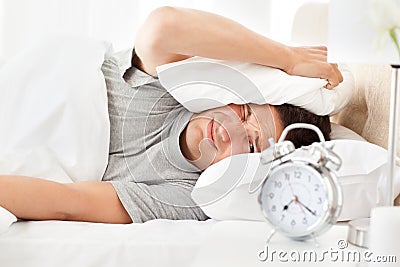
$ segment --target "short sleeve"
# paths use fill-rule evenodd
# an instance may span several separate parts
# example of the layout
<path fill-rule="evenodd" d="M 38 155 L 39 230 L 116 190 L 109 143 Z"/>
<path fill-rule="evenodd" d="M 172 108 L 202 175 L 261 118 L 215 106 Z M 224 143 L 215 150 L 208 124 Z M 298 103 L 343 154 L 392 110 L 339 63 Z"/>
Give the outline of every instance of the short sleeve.
<path fill-rule="evenodd" d="M 135 54 L 135 49 L 133 48 L 110 54 L 106 54 L 104 63 L 113 65 L 112 69 L 118 71 L 118 76 L 124 80 L 128 84 L 132 87 L 137 87 L 155 82 L 158 82 L 158 77 L 150 75 L 133 66 L 132 65 L 132 59 Z"/>
<path fill-rule="evenodd" d="M 134 223 L 140 223 L 155 219 L 159 219 L 182 220 L 186 219 L 191 220 L 206 220 L 208 218 L 201 209 L 193 200 L 191 197 L 192 186 L 187 183 L 186 181 L 180 184 L 178 183 L 166 183 L 153 185 L 149 185 L 144 183 L 129 182 L 115 181 L 111 181 L 124 207 Z"/>

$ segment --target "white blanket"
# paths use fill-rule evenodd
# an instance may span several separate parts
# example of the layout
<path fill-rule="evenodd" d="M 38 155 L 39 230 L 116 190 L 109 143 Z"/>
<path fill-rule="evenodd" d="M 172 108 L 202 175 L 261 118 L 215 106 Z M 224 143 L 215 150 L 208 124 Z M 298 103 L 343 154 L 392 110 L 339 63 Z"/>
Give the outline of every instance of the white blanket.
<path fill-rule="evenodd" d="M 107 165 L 109 140 L 109 124 L 107 100 L 105 81 L 101 69 L 105 54 L 109 47 L 106 43 L 84 39 L 70 37 L 66 38 L 54 37 L 36 44 L 31 45 L 16 57 L 9 60 L 0 68 L 0 123 L 1 127 L 0 136 L 0 174 L 14 174 L 38 177 L 60 182 L 66 182 L 86 180 L 100 180 Z"/>
<path fill-rule="evenodd" d="M 108 161 L 109 133 L 110 127 L 109 122 L 106 89 L 104 77 L 101 68 L 105 54 L 109 50 L 109 45 L 105 43 L 86 39 L 55 37 L 30 46 L 23 52 L 0 67 L 0 149 L 0 174 L 11 174 L 22 175 L 47 179 L 64 183 L 68 182 L 90 180 L 101 180 Z M 0 207 L 0 234 L 7 230 L 10 224 L 16 221 L 16 217 Z"/>
<path fill-rule="evenodd" d="M 25 267 L 67 267 L 72 266 L 119 267 L 132 266 L 193 267 L 202 266 L 213 267 L 230 266 L 234 267 L 273 266 L 292 266 L 287 262 L 281 262 L 276 252 L 273 262 L 270 255 L 266 261 L 258 260 L 259 252 L 265 248 L 265 240 L 272 228 L 266 222 L 234 221 L 218 221 L 210 220 L 203 222 L 186 220 L 182 221 L 154 220 L 141 224 L 116 225 L 93 223 L 51 221 L 31 222 L 18 222 L 12 225 L 9 231 L 0 237 L 0 266 Z M 316 250 L 320 258 L 324 250 L 335 253 L 347 252 L 356 249 L 350 245 L 346 250 L 339 250 L 337 241 L 346 239 L 347 225 L 336 225 L 317 239 L 320 245 L 318 249 L 312 240 L 305 242 L 294 242 L 277 233 L 270 242 L 270 249 L 278 251 L 282 250 L 288 253 L 294 250 L 303 251 Z M 327 254 L 323 262 L 311 263 L 307 261 L 294 264 L 296 266 L 359 266 L 357 262 L 332 261 L 336 254 Z"/>
<path fill-rule="evenodd" d="M 178 221 L 160 220 L 154 220 L 141 224 L 134 223 L 126 225 L 77 222 L 53 221 L 21 221 L 13 224 L 9 231 L 0 236 L 0 267 L 51 267 L 84 266 L 103 267 L 145 266 L 149 267 L 154 266 L 190 266 L 203 243 L 208 231 L 213 227 L 215 221 L 211 220 L 202 222 L 187 220 Z"/>
<path fill-rule="evenodd" d="M 3 208 L 0 205 L 0 235 L 5 232 L 8 231 L 10 225 L 18 220 L 17 219 L 12 213 L 11 213 L 7 210 Z"/>

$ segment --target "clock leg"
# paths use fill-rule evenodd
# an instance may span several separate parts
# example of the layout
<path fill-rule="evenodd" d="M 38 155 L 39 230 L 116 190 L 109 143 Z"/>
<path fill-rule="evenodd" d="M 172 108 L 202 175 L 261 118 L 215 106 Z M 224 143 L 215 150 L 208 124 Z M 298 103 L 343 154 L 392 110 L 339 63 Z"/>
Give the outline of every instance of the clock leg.
<path fill-rule="evenodd" d="M 315 233 L 312 233 L 312 237 L 314 241 L 316 249 L 317 248 L 321 247 L 320 246 L 320 243 L 318 242 L 317 237 Z"/>
<path fill-rule="evenodd" d="M 275 234 L 276 232 L 276 228 L 274 228 L 270 233 L 266 239 L 264 249 L 260 251 L 259 251 L 258 255 L 258 259 L 261 261 L 265 261 L 268 257 L 268 246 L 271 239 Z"/>
<path fill-rule="evenodd" d="M 276 233 L 276 229 L 274 228 L 270 233 L 265 242 L 266 247 L 267 246 L 272 238 L 275 234 Z"/>

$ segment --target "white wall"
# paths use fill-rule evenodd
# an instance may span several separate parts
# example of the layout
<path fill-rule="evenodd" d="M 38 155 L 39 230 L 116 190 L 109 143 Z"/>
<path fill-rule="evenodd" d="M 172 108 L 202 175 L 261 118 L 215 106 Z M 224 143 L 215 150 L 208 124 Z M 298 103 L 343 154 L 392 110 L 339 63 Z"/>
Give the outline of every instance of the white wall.
<path fill-rule="evenodd" d="M 26 46 L 45 35 L 53 33 L 67 33 L 88 36 L 99 39 L 107 40 L 113 43 L 116 50 L 132 46 L 134 42 L 136 32 L 150 11 L 159 6 L 166 5 L 182 6 L 200 9 L 220 14 L 231 18 L 260 33 L 280 41 L 287 42 L 290 38 L 291 21 L 295 11 L 301 4 L 311 0 L 156 0 L 152 1 L 146 0 L 0 0 L 0 57 L 9 58 Z M 313 0 L 318 2 L 328 0 Z"/>
<path fill-rule="evenodd" d="M 0 1 L 0 67 L 2 63 L 2 56 L 3 46 L 4 42 L 2 41 L 4 36 L 3 31 L 3 20 L 4 16 L 3 11 L 4 10 L 3 5 L 3 1 Z"/>
<path fill-rule="evenodd" d="M 270 0 L 271 4 L 271 15 L 270 13 L 271 27 L 270 36 L 278 41 L 285 42 L 289 42 L 291 38 L 291 31 L 294 17 L 296 12 L 299 7 L 305 3 L 310 2 L 329 2 L 329 0 Z"/>

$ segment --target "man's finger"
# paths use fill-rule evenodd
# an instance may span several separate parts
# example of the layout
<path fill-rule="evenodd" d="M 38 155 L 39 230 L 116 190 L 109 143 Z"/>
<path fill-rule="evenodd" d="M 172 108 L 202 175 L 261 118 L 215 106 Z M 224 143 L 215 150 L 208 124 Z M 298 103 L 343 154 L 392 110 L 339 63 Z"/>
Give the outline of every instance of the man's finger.
<path fill-rule="evenodd" d="M 328 84 L 326 86 L 327 89 L 331 89 L 335 87 L 340 83 L 339 80 L 340 80 L 339 76 L 337 72 L 338 68 L 337 65 L 333 64 L 329 64 L 329 70 L 327 73 Z"/>
<path fill-rule="evenodd" d="M 324 87 L 325 88 L 329 90 L 333 89 L 335 87 L 333 86 L 328 82 Z"/>
<path fill-rule="evenodd" d="M 339 83 L 343 82 L 344 79 L 342 74 L 337 65 L 336 63 L 336 71 L 339 78 Z"/>
<path fill-rule="evenodd" d="M 338 64 L 331 64 L 331 66 L 332 66 L 337 78 L 338 84 L 342 82 L 343 81 L 343 77 L 338 67 Z"/>
<path fill-rule="evenodd" d="M 327 47 L 325 46 L 321 46 L 323 45 L 319 46 L 310 46 L 307 48 L 311 48 L 317 50 L 327 51 Z"/>

